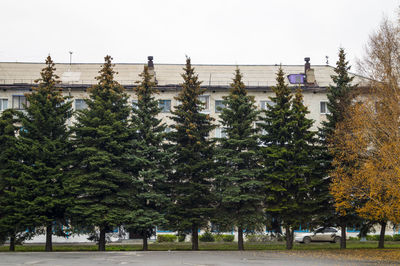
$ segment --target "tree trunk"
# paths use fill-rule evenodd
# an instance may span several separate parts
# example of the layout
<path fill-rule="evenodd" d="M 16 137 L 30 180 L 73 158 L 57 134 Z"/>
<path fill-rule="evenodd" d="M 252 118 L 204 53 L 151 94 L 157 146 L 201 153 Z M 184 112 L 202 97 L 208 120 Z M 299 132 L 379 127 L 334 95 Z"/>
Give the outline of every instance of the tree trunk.
<path fill-rule="evenodd" d="M 291 232 L 291 245 L 293 249 L 293 247 L 294 243 L 293 245 L 294 241 L 294 229 L 292 229 Z"/>
<path fill-rule="evenodd" d="M 144 233 L 143 238 L 143 251 L 148 251 L 148 244 L 147 237 Z"/>
<path fill-rule="evenodd" d="M 45 251 L 47 252 L 51 252 L 52 250 L 52 224 L 51 222 L 47 224 L 46 229 L 46 238 Z"/>
<path fill-rule="evenodd" d="M 346 224 L 341 224 L 341 234 L 340 245 L 340 249 L 346 249 Z"/>
<path fill-rule="evenodd" d="M 105 244 L 106 240 L 105 239 L 105 235 L 106 231 L 104 227 L 100 227 L 100 234 L 98 246 L 98 250 L 101 251 L 105 251 Z"/>
<path fill-rule="evenodd" d="M 244 250 L 243 232 L 243 228 L 242 227 L 238 227 L 238 250 Z"/>
<path fill-rule="evenodd" d="M 191 238 L 192 244 L 192 250 L 199 250 L 198 239 L 198 229 L 197 225 L 193 224 L 192 227 L 192 240 Z"/>
<path fill-rule="evenodd" d="M 293 233 L 290 227 L 291 226 L 286 225 L 285 227 L 286 235 L 286 249 L 290 250 L 291 249 L 293 248 L 293 237 L 294 231 Z"/>
<path fill-rule="evenodd" d="M 15 234 L 12 234 L 10 237 L 10 242 L 9 251 L 15 251 Z"/>
<path fill-rule="evenodd" d="M 386 226 L 386 222 L 380 222 L 381 228 L 379 240 L 378 248 L 382 248 L 383 250 L 384 246 L 384 241 Z"/>

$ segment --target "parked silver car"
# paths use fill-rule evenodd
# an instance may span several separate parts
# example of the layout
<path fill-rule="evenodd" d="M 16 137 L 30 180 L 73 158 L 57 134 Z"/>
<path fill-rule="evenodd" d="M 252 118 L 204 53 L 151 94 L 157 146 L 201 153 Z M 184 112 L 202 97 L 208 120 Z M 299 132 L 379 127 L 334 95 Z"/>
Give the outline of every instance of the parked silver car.
<path fill-rule="evenodd" d="M 339 243 L 341 238 L 341 231 L 335 228 L 331 227 L 322 227 L 320 228 L 319 228 L 313 232 L 300 234 L 295 237 L 295 241 L 298 242 L 307 244 L 311 242 L 326 242 Z"/>

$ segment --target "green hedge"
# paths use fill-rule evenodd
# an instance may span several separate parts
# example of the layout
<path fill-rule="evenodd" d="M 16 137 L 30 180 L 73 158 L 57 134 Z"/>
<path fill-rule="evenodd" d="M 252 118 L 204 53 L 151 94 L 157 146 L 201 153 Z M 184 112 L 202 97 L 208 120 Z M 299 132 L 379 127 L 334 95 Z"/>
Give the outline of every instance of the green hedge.
<path fill-rule="evenodd" d="M 400 234 L 396 234 L 394 235 L 393 236 L 393 241 L 400 241 Z"/>
<path fill-rule="evenodd" d="M 230 235 L 226 234 L 225 235 L 217 234 L 219 235 L 215 235 L 215 241 L 220 242 L 233 242 L 235 237 L 234 235 Z"/>
<path fill-rule="evenodd" d="M 215 239 L 214 235 L 210 232 L 205 232 L 205 233 L 199 236 L 199 240 L 202 242 L 214 242 L 215 240 Z"/>
<path fill-rule="evenodd" d="M 367 235 L 367 240 L 372 241 L 379 241 L 380 235 Z M 394 237 L 390 235 L 385 235 L 384 240 L 387 241 L 393 241 L 394 239 Z"/>
<path fill-rule="evenodd" d="M 393 236 L 389 235 L 385 235 L 384 240 L 387 241 L 393 241 Z"/>
<path fill-rule="evenodd" d="M 372 241 L 379 241 L 379 235 L 367 235 L 366 238 L 367 240 Z"/>
<path fill-rule="evenodd" d="M 176 235 L 168 234 L 161 234 L 157 235 L 157 242 L 161 243 L 162 242 L 175 242 L 177 240 L 177 236 Z"/>
<path fill-rule="evenodd" d="M 267 235 L 263 235 L 251 234 L 253 235 L 248 235 L 246 236 L 247 242 L 267 242 L 271 241 L 270 237 Z"/>

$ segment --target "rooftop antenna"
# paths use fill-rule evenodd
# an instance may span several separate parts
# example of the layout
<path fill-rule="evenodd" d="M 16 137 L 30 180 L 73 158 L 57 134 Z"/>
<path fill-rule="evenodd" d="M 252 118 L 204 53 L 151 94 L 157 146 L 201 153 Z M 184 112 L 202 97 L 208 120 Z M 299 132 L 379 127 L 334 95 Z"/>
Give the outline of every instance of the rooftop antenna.
<path fill-rule="evenodd" d="M 71 71 L 72 57 L 73 52 L 71 51 L 69 51 L 70 57 L 69 70 L 70 71 Z"/>
<path fill-rule="evenodd" d="M 329 65 L 329 56 L 325 56 L 326 60 L 326 65 Z"/>

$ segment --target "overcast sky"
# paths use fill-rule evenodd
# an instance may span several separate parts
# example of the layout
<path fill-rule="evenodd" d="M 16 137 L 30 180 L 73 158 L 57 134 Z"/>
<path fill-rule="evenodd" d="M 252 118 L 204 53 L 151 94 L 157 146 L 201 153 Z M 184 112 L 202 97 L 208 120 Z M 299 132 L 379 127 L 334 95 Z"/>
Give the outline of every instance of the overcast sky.
<path fill-rule="evenodd" d="M 336 63 L 338 47 L 345 47 L 351 63 L 363 55 L 363 48 L 371 32 L 376 30 L 384 15 L 395 19 L 400 1 L 390 0 L 203 0 L 81 0 L 0 0 L 0 62 L 43 62 L 49 52 L 56 62 L 69 62 L 69 51 L 73 51 L 72 62 L 101 62 L 106 54 L 113 55 L 114 62 L 135 63 L 145 63 L 148 55 L 154 55 L 154 63 L 184 63 L 186 53 L 195 64 L 303 64 L 306 56 L 311 57 L 311 64 L 325 64 L 327 55 L 331 66 Z"/>

